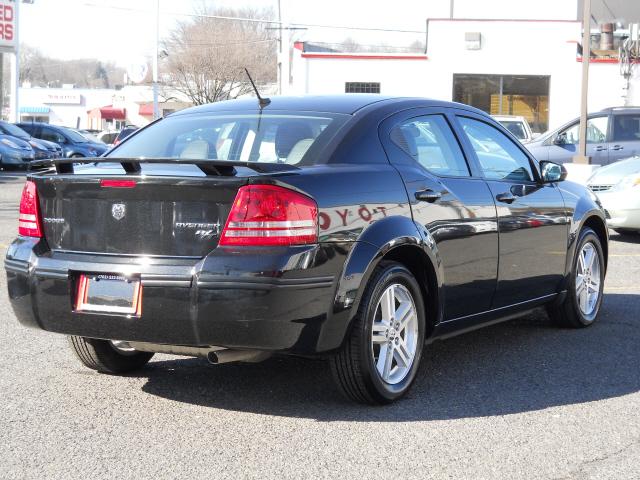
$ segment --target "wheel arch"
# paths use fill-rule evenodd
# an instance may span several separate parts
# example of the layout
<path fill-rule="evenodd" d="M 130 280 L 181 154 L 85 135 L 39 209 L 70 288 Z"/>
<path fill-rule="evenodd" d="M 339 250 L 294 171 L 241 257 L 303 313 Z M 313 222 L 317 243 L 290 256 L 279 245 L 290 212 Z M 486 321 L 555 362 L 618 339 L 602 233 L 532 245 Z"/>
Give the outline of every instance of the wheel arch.
<path fill-rule="evenodd" d="M 590 228 L 595 232 L 599 239 L 602 247 L 605 265 L 605 272 L 608 264 L 608 238 L 609 240 L 608 230 L 604 216 L 600 211 L 595 209 L 587 212 L 578 219 L 574 219 L 569 237 L 569 241 L 566 262 L 566 275 L 568 276 L 571 271 L 576 248 L 579 237 L 584 228 Z"/>
<path fill-rule="evenodd" d="M 435 325 L 441 320 L 443 299 L 442 294 L 443 273 L 442 266 L 435 241 L 426 229 L 418 226 L 408 217 L 389 217 L 377 222 L 367 229 L 351 249 L 338 283 L 334 303 L 334 320 L 340 324 L 334 325 L 341 333 L 334 338 L 332 348 L 338 348 L 348 335 L 358 312 L 365 288 L 377 266 L 383 261 L 395 261 L 404 265 L 416 278 L 421 286 L 429 330 L 425 333 L 427 337 Z"/>

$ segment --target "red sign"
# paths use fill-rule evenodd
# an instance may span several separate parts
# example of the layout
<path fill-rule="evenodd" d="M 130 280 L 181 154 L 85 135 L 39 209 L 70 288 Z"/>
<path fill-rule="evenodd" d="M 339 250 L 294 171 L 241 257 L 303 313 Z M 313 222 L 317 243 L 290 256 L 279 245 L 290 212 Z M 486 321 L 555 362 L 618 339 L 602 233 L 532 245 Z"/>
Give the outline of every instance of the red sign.
<path fill-rule="evenodd" d="M 15 42 L 17 25 L 14 2 L 7 0 L 0 0 L 0 51 L 7 53 L 13 53 L 16 47 Z"/>

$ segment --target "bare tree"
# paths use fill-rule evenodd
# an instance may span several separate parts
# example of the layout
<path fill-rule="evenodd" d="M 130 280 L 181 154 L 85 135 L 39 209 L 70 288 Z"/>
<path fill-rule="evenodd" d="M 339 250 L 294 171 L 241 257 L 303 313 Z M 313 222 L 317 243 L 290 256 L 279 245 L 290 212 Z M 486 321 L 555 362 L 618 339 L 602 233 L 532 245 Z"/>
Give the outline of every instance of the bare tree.
<path fill-rule="evenodd" d="M 78 87 L 99 88 L 110 88 L 116 84 L 121 84 L 123 80 L 124 70 L 118 67 L 112 62 L 103 62 L 97 59 L 85 59 L 63 60 L 50 57 L 44 54 L 38 49 L 25 45 L 21 45 L 20 54 L 20 80 L 30 82 L 33 86 L 44 87 L 59 87 L 63 84 L 73 84 Z"/>
<path fill-rule="evenodd" d="M 263 23 L 214 18 L 200 16 L 192 20 L 179 23 L 164 42 L 164 48 L 168 55 L 165 60 L 162 69 L 165 82 L 188 97 L 196 105 L 234 98 L 252 91 L 244 70 L 246 66 L 257 84 L 275 81 L 276 71 L 276 36 L 274 30 L 268 30 Z M 267 10 L 223 8 L 207 10 L 202 13 L 230 17 L 263 19 L 272 17 L 272 12 Z"/>

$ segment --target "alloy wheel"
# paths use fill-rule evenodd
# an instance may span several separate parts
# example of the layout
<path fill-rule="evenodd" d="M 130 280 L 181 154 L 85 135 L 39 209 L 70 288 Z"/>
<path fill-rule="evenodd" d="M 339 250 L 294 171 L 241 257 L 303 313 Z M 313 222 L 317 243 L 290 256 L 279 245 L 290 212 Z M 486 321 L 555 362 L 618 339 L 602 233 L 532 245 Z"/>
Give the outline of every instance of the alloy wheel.
<path fill-rule="evenodd" d="M 418 320 L 416 307 L 412 295 L 404 285 L 396 283 L 387 287 L 382 294 L 376 308 L 372 328 L 372 349 L 373 361 L 380 378 L 385 382 L 392 385 L 400 382 L 407 376 L 414 362 L 417 349 L 418 333 Z"/>
<path fill-rule="evenodd" d="M 596 248 L 591 242 L 587 242 L 583 246 L 579 254 L 577 262 L 575 285 L 575 291 L 578 305 L 582 314 L 586 316 L 592 315 L 597 307 L 600 294 L 601 272 L 600 260 Z"/>

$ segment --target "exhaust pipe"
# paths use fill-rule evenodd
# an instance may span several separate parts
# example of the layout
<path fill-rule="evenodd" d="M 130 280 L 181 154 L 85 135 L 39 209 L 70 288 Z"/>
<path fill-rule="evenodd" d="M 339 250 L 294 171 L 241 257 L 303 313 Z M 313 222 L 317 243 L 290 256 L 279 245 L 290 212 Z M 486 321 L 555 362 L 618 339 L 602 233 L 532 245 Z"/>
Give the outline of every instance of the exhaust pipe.
<path fill-rule="evenodd" d="M 220 364 L 234 362 L 259 362 L 264 360 L 271 356 L 272 353 L 258 350 L 236 350 L 210 346 L 206 347 L 196 347 L 172 345 L 156 344 L 145 342 L 118 342 L 124 344 L 128 347 L 138 351 L 178 355 L 206 358 L 212 364 Z"/>
<path fill-rule="evenodd" d="M 234 362 L 249 362 L 254 363 L 262 361 L 271 356 L 270 352 L 266 352 L 257 350 L 238 350 L 224 349 L 222 350 L 210 351 L 207 356 L 208 361 L 212 364 L 220 364 Z"/>

